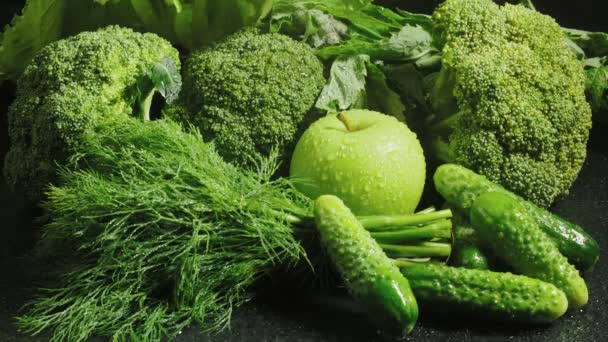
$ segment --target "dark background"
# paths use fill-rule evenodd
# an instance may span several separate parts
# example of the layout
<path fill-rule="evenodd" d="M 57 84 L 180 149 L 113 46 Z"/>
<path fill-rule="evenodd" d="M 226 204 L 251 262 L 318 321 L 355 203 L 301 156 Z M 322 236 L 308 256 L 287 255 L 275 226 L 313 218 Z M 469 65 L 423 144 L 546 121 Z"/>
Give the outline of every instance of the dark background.
<path fill-rule="evenodd" d="M 178 337 L 177 341 L 368 341 L 380 340 L 353 303 L 343 293 L 311 296 L 292 288 L 276 284 L 262 289 L 260 298 L 235 311 L 230 330 L 214 336 L 201 335 L 195 326 L 187 329 Z M 487 322 L 480 318 L 459 317 L 448 312 L 442 317 L 426 315 L 423 307 L 418 325 L 407 340 L 434 341 L 490 340 L 563 341 L 601 341 L 606 339 L 608 316 L 608 256 L 604 250 L 595 271 L 585 276 L 590 292 L 590 303 L 581 310 L 570 312 L 552 325 L 542 326 L 515 325 L 507 322 Z M 31 247 L 36 231 L 32 226 L 32 209 L 26 208 L 17 196 L 9 194 L 0 176 L 0 341 L 48 341 L 48 335 L 30 337 L 17 333 L 13 318 L 32 293 L 30 277 L 19 257 Z M 552 211 L 584 227 L 604 249 L 608 244 L 608 151 L 604 146 L 607 141 L 608 127 L 595 123 L 590 137 L 588 158 L 569 196 L 554 205 Z M 536 9 L 552 16 L 564 27 L 608 32 L 608 0 L 590 0 L 567 1 L 536 0 Z M 8 148 L 6 129 L 6 109 L 14 94 L 14 85 L 6 82 L 0 88 L 0 159 Z M 427 0 L 388 0 L 375 2 L 389 6 L 398 5 L 406 10 L 430 13 L 437 1 Z M 23 1 L 0 0 L 0 26 L 4 25 L 23 7 Z"/>

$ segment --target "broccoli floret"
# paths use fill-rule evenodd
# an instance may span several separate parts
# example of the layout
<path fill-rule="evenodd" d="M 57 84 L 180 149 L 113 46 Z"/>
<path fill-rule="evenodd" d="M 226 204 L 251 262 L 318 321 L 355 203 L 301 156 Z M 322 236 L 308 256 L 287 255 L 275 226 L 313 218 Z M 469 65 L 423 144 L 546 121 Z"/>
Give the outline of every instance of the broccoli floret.
<path fill-rule="evenodd" d="M 153 34 L 143 34 L 115 26 L 111 26 L 95 32 L 84 32 L 72 37 L 49 44 L 36 55 L 17 82 L 16 98 L 9 109 L 8 116 L 9 133 L 11 145 L 5 159 L 4 173 L 8 184 L 14 190 L 35 203 L 40 200 L 47 185 L 55 180 L 57 165 L 64 163 L 71 151 L 80 141 L 82 134 L 94 126 L 101 118 L 125 115 L 131 115 L 134 111 L 146 117 L 149 107 L 141 107 L 142 103 L 149 105 L 151 95 L 148 91 L 141 93 L 142 89 L 148 89 L 147 82 L 152 82 L 149 72 L 164 58 L 169 58 L 174 65 L 179 65 L 178 52 L 165 40 Z"/>
<path fill-rule="evenodd" d="M 302 124 L 310 118 L 311 108 L 325 83 L 322 64 L 315 56 L 311 48 L 286 36 L 274 33 L 262 34 L 255 29 L 245 29 L 234 34 L 212 47 L 192 53 L 184 62 L 183 80 L 184 88 L 176 105 L 165 110 L 165 115 L 183 122 L 189 122 L 198 127 L 206 140 L 213 140 L 218 151 L 226 161 L 242 167 L 249 167 L 261 156 L 268 156 L 274 148 L 286 160 L 286 156 L 292 149 Z"/>
<path fill-rule="evenodd" d="M 585 99 L 585 76 L 582 64 L 566 44 L 562 30 L 552 18 L 522 6 L 506 4 L 502 8 L 489 0 L 447 0 L 433 14 L 434 26 L 443 54 L 442 68 L 429 98 L 435 115 L 429 128 L 424 133 L 428 148 L 441 161 L 458 163 L 472 169 L 541 206 L 547 207 L 559 196 L 566 194 L 579 173 L 586 155 L 586 144 L 591 126 L 591 110 Z"/>

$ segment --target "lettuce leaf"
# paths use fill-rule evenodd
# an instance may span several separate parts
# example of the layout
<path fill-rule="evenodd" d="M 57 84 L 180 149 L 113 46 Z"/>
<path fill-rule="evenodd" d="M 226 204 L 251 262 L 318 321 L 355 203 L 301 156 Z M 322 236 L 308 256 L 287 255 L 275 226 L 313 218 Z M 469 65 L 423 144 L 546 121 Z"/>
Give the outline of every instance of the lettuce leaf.
<path fill-rule="evenodd" d="M 208 45 L 245 26 L 256 24 L 271 11 L 273 0 L 87 0 L 27 0 L 21 14 L 14 17 L 11 23 L 5 27 L 0 37 L 0 83 L 6 80 L 14 80 L 18 77 L 37 51 L 49 43 L 84 31 L 88 31 L 114 24 L 129 27 L 142 32 L 152 32 L 166 38 L 174 44 L 187 50 L 191 50 Z"/>
<path fill-rule="evenodd" d="M 33 52 L 38 50 L 50 42 L 54 41 L 61 35 L 62 27 L 61 23 L 66 2 L 65 0 L 29 0 L 24 8 L 21 16 L 14 17 L 11 23 L 5 27 L 4 31 L 0 36 L 0 82 L 7 79 L 14 79 L 19 75 L 25 64 L 31 59 Z"/>

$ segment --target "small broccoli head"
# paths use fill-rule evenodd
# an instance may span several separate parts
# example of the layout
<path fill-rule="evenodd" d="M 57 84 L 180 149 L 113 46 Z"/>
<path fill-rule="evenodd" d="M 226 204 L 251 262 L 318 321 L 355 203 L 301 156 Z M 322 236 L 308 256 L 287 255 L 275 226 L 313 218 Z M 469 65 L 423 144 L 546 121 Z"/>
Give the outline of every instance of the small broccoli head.
<path fill-rule="evenodd" d="M 36 55 L 17 82 L 17 95 L 8 112 L 9 133 L 11 146 L 5 159 L 4 173 L 8 184 L 17 192 L 34 202 L 40 200 L 47 185 L 55 180 L 56 166 L 64 162 L 83 134 L 102 118 L 114 116 L 130 115 L 141 96 L 138 85 L 152 67 L 164 57 L 169 57 L 179 66 L 178 52 L 165 40 L 155 35 L 137 33 L 129 29 L 112 26 L 95 32 L 84 32 L 72 37 L 49 44 Z"/>
<path fill-rule="evenodd" d="M 286 36 L 278 34 L 260 34 L 256 29 L 246 29 L 230 36 L 213 47 L 192 53 L 185 62 L 183 76 L 184 87 L 177 105 L 166 109 L 165 115 L 181 121 L 190 122 L 199 128 L 205 139 L 213 140 L 218 151 L 225 160 L 239 166 L 251 166 L 253 161 L 268 155 L 274 148 L 284 157 L 294 145 L 299 127 L 304 121 L 325 82 L 322 63 L 315 57 L 311 48 Z"/>
<path fill-rule="evenodd" d="M 436 84 L 442 96 L 455 98 L 456 108 L 440 108 L 438 118 L 451 126 L 447 137 L 449 161 L 466 166 L 541 206 L 548 206 L 559 196 L 567 193 L 578 174 L 586 155 L 586 145 L 591 125 L 591 111 L 585 99 L 585 77 L 582 65 L 567 46 L 560 28 L 552 18 L 521 6 L 507 5 L 501 7 L 488 0 L 447 0 L 434 14 L 435 28 L 445 44 L 443 48 L 443 64 L 439 80 L 448 80 L 451 84 Z M 447 88 L 451 94 L 444 93 Z"/>

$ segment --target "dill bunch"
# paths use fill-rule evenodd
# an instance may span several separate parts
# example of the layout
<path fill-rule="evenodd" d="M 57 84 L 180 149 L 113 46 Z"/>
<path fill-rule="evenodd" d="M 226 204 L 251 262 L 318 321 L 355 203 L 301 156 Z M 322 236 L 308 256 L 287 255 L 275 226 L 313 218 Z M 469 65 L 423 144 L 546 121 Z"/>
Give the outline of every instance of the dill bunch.
<path fill-rule="evenodd" d="M 29 305 L 27 312 L 18 318 L 18 325 L 25 332 L 35 334 L 47 329 L 52 329 L 52 341 L 82 341 L 93 335 L 106 335 L 117 341 L 132 340 L 160 340 L 162 336 L 172 336 L 195 320 L 205 331 L 218 331 L 228 325 L 232 309 L 251 298 L 250 288 L 254 282 L 274 269 L 306 264 L 307 256 L 301 242 L 303 236 L 314 230 L 296 222 L 312 215 L 310 200 L 296 191 L 286 179 L 270 180 L 277 167 L 276 157 L 258 161 L 252 170 L 242 170 L 224 162 L 212 145 L 204 142 L 196 130 L 186 134 L 180 125 L 167 120 L 144 122 L 131 119 L 113 119 L 103 123 L 85 137 L 67 166 L 60 171 L 61 186 L 50 187 L 45 207 L 50 216 L 38 248 L 48 255 L 69 255 L 59 285 L 46 290 Z"/>

